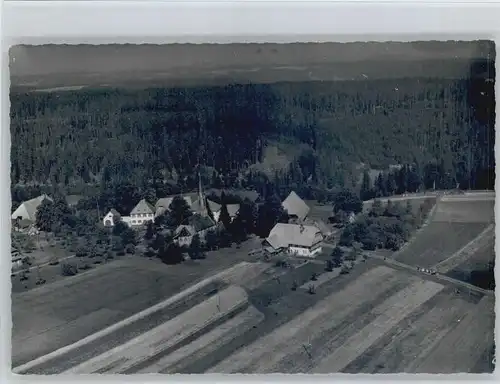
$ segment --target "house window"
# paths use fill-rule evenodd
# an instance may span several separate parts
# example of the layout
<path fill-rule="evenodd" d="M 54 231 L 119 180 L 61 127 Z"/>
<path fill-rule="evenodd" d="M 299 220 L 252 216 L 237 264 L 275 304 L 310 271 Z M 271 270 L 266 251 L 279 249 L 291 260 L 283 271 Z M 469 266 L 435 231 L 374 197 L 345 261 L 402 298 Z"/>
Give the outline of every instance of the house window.
<path fill-rule="evenodd" d="M 132 220 L 132 224 L 136 224 L 136 221 L 134 220 Z"/>

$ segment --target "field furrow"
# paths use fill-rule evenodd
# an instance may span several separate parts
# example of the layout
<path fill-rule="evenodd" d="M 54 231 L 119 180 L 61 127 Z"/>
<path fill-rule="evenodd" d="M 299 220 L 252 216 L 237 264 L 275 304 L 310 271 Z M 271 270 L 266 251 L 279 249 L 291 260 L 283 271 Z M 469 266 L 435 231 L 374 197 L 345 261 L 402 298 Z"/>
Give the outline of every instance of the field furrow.
<path fill-rule="evenodd" d="M 412 373 L 438 373 L 447 374 L 468 372 L 483 355 L 488 346 L 492 343 L 494 336 L 494 323 L 495 319 L 494 308 L 494 300 L 490 297 L 485 296 L 474 309 L 461 319 L 459 324 L 449 333 L 444 337 L 440 343 L 411 370 Z"/>
<path fill-rule="evenodd" d="M 356 303 L 361 303 L 367 292 L 383 292 L 386 288 L 385 282 L 390 281 L 390 277 L 394 275 L 394 270 L 386 267 L 378 267 L 365 273 L 361 279 L 357 280 L 340 292 L 336 293 L 321 301 L 314 306 L 297 317 L 269 334 L 259 339 L 250 345 L 241 349 L 209 370 L 210 373 L 233 373 L 240 372 L 246 368 L 267 359 L 272 352 L 282 349 L 284 344 L 300 332 L 310 330 L 309 325 L 322 316 L 336 316 L 340 319 L 356 308 Z M 336 303 L 335 311 L 332 311 L 332 303 Z"/>
<path fill-rule="evenodd" d="M 381 313 L 373 322 L 366 326 L 350 338 L 339 348 L 335 349 L 332 353 L 321 361 L 312 371 L 312 373 L 326 373 L 339 372 L 347 366 L 352 361 L 363 353 L 393 327 L 399 323 L 404 318 L 426 301 L 443 289 L 443 285 L 428 281 L 419 281 L 390 298 L 374 311 Z"/>
<path fill-rule="evenodd" d="M 490 243 L 494 242 L 494 238 L 495 232 L 494 225 L 490 225 L 475 238 L 461 249 L 451 256 L 436 265 L 432 268 L 444 274 L 447 273 L 459 265 L 465 262 L 472 257 L 473 257 L 476 252 Z"/>
<path fill-rule="evenodd" d="M 263 314 L 253 307 L 250 307 L 243 312 L 185 346 L 171 353 L 152 364 L 133 372 L 138 374 L 147 373 L 174 373 L 178 372 L 186 365 L 191 363 L 197 359 L 207 355 L 222 347 L 235 337 L 251 328 L 261 322 L 264 318 Z"/>
<path fill-rule="evenodd" d="M 243 304 L 247 303 L 247 293 L 239 287 L 230 287 L 171 320 L 144 334 L 124 344 L 68 370 L 63 373 L 119 373 L 175 345 L 195 332 L 207 326 L 218 319 L 228 314 Z M 116 364 L 117 360 L 121 363 Z"/>
<path fill-rule="evenodd" d="M 380 342 L 375 343 L 372 347 L 346 367 L 342 372 L 349 373 L 399 373 L 411 371 L 411 367 L 421 356 L 425 356 L 450 330 L 458 324 L 457 320 L 472 309 L 474 305 L 457 296 L 449 297 L 449 291 L 430 300 L 418 310 L 395 327 Z"/>

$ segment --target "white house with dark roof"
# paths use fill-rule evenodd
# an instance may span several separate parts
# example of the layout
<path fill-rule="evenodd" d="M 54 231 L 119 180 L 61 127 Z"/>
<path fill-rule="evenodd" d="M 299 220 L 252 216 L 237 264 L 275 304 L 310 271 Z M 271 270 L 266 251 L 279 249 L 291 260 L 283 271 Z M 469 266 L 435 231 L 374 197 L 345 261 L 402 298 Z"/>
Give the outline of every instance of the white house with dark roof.
<path fill-rule="evenodd" d="M 310 208 L 293 190 L 288 196 L 282 203 L 282 207 L 287 211 L 290 218 L 295 219 L 299 221 L 303 221 L 307 216 L 309 214 Z"/>
<path fill-rule="evenodd" d="M 137 226 L 142 225 L 149 221 L 153 221 L 155 217 L 155 208 L 143 198 L 132 210 L 130 214 L 130 224 L 133 226 Z"/>
<path fill-rule="evenodd" d="M 282 251 L 299 256 L 310 257 L 314 257 L 322 251 L 321 245 L 324 237 L 319 228 L 311 225 L 293 224 L 278 223 L 273 228 L 264 242 L 265 248 L 272 253 Z"/>

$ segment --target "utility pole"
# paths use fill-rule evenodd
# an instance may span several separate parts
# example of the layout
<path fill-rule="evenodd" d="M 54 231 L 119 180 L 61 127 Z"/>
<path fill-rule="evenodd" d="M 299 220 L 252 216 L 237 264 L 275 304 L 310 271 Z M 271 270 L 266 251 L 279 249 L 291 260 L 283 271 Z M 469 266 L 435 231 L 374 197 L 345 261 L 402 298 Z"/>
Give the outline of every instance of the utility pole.
<path fill-rule="evenodd" d="M 312 359 L 312 355 L 309 350 L 308 348 L 312 347 L 311 346 L 310 342 L 309 344 L 303 344 L 302 346 L 304 349 L 309 358 Z"/>

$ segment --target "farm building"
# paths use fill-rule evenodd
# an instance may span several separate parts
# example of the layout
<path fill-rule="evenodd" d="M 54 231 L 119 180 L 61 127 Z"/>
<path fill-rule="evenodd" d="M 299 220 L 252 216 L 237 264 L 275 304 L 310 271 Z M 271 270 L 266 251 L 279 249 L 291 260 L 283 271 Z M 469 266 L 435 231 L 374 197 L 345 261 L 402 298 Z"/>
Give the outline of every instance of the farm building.
<path fill-rule="evenodd" d="M 304 224 L 314 226 L 320 230 L 322 234 L 325 239 L 329 238 L 332 235 L 333 231 L 332 227 L 326 224 L 323 220 L 319 219 L 311 219 L 309 218 L 304 221 Z"/>
<path fill-rule="evenodd" d="M 278 223 L 273 228 L 264 242 L 264 245 L 267 251 L 273 253 L 280 251 L 284 251 L 288 253 L 300 256 L 313 257 L 322 251 L 321 244 L 324 238 L 320 230 L 316 227 L 311 225 Z"/>
<path fill-rule="evenodd" d="M 220 217 L 222 206 L 222 205 L 215 202 L 211 200 L 207 199 L 207 203 L 211 213 L 212 213 L 212 217 L 215 222 L 218 222 Z M 239 211 L 240 207 L 240 205 L 238 204 L 228 204 L 226 205 L 228 213 L 232 221 L 236 216 Z"/>
<path fill-rule="evenodd" d="M 156 217 L 164 213 L 169 210 L 169 208 L 175 196 L 169 196 L 164 198 L 160 198 L 155 205 L 155 217 Z M 193 204 L 192 200 L 190 196 L 184 196 L 183 194 L 182 198 L 186 201 L 187 205 L 191 208 Z"/>
<path fill-rule="evenodd" d="M 188 224 L 181 225 L 175 230 L 174 235 L 174 241 L 180 246 L 189 246 L 191 243 L 193 238 L 197 233 L 202 241 L 205 237 L 206 233 L 211 229 L 216 227 L 215 223 L 209 217 L 205 217 L 197 214 L 195 214 L 188 219 Z"/>
<path fill-rule="evenodd" d="M 282 207 L 287 211 L 291 219 L 294 219 L 299 221 L 303 221 L 307 216 L 309 214 L 310 208 L 293 190 L 288 196 L 282 203 Z"/>
<path fill-rule="evenodd" d="M 36 214 L 41 203 L 46 199 L 53 202 L 53 199 L 48 196 L 44 194 L 40 196 L 29 200 L 24 202 L 12 213 L 11 218 L 15 220 L 27 220 L 34 223 L 36 220 Z"/>

